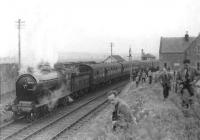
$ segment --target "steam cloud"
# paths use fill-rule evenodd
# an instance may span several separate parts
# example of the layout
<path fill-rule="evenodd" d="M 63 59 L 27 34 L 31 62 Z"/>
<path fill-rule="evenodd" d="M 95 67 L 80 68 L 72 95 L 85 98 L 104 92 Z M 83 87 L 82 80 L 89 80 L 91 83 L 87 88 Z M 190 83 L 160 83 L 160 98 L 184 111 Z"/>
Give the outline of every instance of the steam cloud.
<path fill-rule="evenodd" d="M 63 83 L 62 85 L 59 89 L 52 91 L 50 91 L 50 96 L 45 96 L 39 100 L 39 103 L 42 104 L 47 104 L 48 106 L 48 110 L 51 111 L 57 104 L 59 99 L 64 96 L 70 94 L 70 91 L 65 89 L 67 88 L 66 87 Z"/>

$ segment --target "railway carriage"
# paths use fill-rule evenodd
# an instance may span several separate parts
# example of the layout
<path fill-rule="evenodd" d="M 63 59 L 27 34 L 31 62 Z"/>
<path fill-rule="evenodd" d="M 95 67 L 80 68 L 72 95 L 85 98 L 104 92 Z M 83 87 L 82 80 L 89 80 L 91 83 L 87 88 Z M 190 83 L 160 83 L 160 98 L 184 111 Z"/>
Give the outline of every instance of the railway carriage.
<path fill-rule="evenodd" d="M 122 64 L 121 62 L 122 68 L 122 77 L 127 78 L 130 74 L 131 67 L 131 63 L 129 62 L 123 62 Z"/>
<path fill-rule="evenodd" d="M 107 64 L 105 63 L 98 63 L 100 64 L 95 64 L 87 65 L 90 67 L 91 71 L 91 88 L 95 88 L 96 87 L 104 84 L 109 83 L 114 80 L 120 77 L 121 75 L 121 65 L 118 63 Z"/>
<path fill-rule="evenodd" d="M 89 66 L 92 72 L 91 73 L 91 87 L 95 87 L 102 84 L 106 83 L 107 79 L 107 74 L 108 74 L 106 70 L 106 64 L 102 63 L 100 64 L 96 64 L 88 65 L 88 68 Z"/>
<path fill-rule="evenodd" d="M 122 73 L 121 72 L 122 66 L 118 63 L 110 63 L 112 64 L 107 64 L 106 68 L 108 71 L 108 75 L 106 76 L 109 76 L 110 81 L 120 78 Z"/>

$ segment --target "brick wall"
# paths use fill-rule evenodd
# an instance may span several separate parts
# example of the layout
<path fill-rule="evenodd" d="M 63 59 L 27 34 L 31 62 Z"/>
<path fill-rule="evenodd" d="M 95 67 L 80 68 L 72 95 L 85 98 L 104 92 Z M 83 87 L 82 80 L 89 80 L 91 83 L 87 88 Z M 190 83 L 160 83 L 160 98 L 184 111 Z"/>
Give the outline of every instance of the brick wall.
<path fill-rule="evenodd" d="M 200 66 L 200 37 L 198 37 L 191 45 L 186 51 L 185 54 L 188 59 L 190 59 L 191 63 L 192 66 L 196 68 L 197 68 L 198 62 Z"/>
<path fill-rule="evenodd" d="M 18 68 L 17 64 L 0 64 L 0 95 L 7 93 L 9 93 L 15 91 L 15 83 L 18 73 Z"/>
<path fill-rule="evenodd" d="M 160 68 L 163 68 L 164 67 L 164 63 L 165 63 L 168 65 L 166 66 L 171 68 L 169 69 L 176 69 L 180 68 L 180 67 L 183 63 L 184 57 L 184 53 L 160 53 L 159 56 L 160 64 Z"/>

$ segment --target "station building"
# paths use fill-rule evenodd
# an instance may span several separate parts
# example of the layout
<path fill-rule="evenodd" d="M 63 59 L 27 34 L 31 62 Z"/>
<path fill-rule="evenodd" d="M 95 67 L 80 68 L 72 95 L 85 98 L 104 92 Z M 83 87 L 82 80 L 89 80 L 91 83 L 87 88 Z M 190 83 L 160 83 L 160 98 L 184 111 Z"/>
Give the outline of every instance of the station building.
<path fill-rule="evenodd" d="M 161 37 L 160 42 L 159 54 L 160 66 L 161 68 L 164 67 L 172 69 L 178 69 L 182 66 L 184 58 L 189 58 L 192 63 L 191 62 L 192 66 L 193 66 L 197 68 L 197 65 L 200 65 L 199 63 L 200 59 L 199 60 L 200 51 L 196 51 L 200 46 L 200 37 L 190 37 L 187 32 L 184 37 Z M 195 54 L 194 52 L 195 50 Z"/>

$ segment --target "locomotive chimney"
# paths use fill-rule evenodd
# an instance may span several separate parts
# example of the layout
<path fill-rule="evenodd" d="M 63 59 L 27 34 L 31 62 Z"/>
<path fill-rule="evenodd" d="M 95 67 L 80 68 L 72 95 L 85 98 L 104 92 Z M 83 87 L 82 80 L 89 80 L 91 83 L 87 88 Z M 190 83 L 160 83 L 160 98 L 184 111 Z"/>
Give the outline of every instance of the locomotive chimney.
<path fill-rule="evenodd" d="M 185 38 L 184 37 L 185 41 L 189 41 L 189 38 L 188 31 L 186 31 Z"/>

